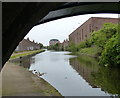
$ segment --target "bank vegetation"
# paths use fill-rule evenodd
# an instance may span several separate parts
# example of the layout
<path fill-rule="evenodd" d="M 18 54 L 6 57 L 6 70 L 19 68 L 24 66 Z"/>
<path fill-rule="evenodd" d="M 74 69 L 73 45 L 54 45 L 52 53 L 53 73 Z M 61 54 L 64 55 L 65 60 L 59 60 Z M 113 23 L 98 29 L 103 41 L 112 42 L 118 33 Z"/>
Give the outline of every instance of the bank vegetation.
<path fill-rule="evenodd" d="M 10 60 L 13 59 L 19 58 L 22 57 L 31 55 L 39 53 L 46 51 L 42 49 L 38 50 L 28 51 L 24 51 L 16 53 L 15 52 L 12 56 L 11 54 Z"/>

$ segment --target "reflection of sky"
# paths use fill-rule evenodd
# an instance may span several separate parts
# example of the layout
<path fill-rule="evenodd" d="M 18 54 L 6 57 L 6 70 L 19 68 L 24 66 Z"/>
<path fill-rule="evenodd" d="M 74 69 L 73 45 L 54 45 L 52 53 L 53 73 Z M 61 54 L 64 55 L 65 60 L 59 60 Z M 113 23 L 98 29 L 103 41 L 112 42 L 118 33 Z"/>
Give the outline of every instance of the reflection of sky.
<path fill-rule="evenodd" d="M 42 76 L 41 77 L 47 81 L 57 89 L 62 95 L 67 96 L 105 96 L 109 94 L 105 94 L 103 91 L 102 92 L 100 88 L 93 88 L 78 74 L 69 64 L 69 58 L 71 58 L 75 56 L 67 55 L 62 55 L 66 53 L 67 52 L 51 52 L 47 51 L 42 53 L 41 53 L 35 56 L 34 55 L 35 61 L 35 63 L 31 64 L 30 69 L 30 70 L 34 70 L 34 69 L 41 73 L 48 73 Z"/>

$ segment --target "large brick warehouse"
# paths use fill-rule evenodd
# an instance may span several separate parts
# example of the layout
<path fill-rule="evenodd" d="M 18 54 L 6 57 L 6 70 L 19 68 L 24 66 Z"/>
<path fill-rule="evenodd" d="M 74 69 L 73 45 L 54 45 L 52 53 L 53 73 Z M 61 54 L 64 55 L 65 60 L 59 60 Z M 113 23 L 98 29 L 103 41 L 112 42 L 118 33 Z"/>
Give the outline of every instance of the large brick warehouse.
<path fill-rule="evenodd" d="M 105 23 L 110 23 L 117 24 L 118 22 L 118 18 L 108 18 L 96 17 L 92 17 L 90 18 L 84 23 L 69 35 L 69 40 L 70 42 L 74 42 L 76 44 L 84 40 L 89 37 L 91 32 L 99 30 L 103 25 Z"/>

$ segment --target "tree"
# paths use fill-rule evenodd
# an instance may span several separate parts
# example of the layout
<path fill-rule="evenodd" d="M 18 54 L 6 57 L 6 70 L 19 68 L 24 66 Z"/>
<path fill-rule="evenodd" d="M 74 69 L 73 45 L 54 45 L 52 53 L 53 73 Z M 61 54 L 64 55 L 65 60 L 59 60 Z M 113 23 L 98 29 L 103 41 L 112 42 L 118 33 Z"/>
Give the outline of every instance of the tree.
<path fill-rule="evenodd" d="M 43 44 L 39 43 L 40 49 L 43 48 Z"/>
<path fill-rule="evenodd" d="M 69 51 L 73 52 L 77 52 L 78 50 L 77 46 L 72 42 L 71 42 L 68 48 Z"/>
<path fill-rule="evenodd" d="M 54 44 L 56 45 L 51 45 L 47 47 L 48 50 L 52 50 L 59 51 L 60 50 L 60 46 L 59 43 Z"/>

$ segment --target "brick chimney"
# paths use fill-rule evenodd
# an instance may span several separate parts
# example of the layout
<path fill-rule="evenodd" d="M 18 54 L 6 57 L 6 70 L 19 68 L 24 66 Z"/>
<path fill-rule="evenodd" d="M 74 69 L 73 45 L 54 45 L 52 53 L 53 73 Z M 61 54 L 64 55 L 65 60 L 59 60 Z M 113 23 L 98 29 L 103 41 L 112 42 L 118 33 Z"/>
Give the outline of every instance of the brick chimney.
<path fill-rule="evenodd" d="M 34 39 L 33 42 L 34 43 L 35 43 Z"/>
<path fill-rule="evenodd" d="M 27 40 L 30 41 L 28 36 Z"/>

